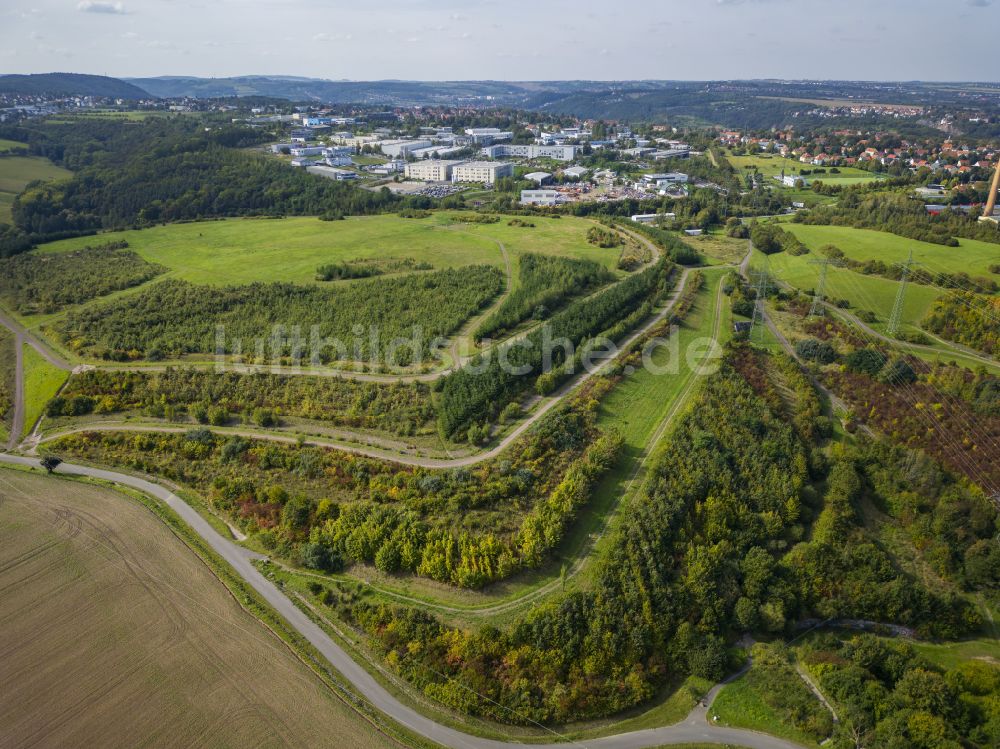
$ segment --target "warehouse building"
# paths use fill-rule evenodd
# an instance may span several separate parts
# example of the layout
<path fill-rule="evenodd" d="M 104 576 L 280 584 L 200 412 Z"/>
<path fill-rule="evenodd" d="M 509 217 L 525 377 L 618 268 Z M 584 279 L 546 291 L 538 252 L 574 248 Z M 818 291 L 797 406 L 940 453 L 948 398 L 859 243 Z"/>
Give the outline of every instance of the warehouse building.
<path fill-rule="evenodd" d="M 415 151 L 420 149 L 429 148 L 433 145 L 430 140 L 422 139 L 416 139 L 412 140 L 388 140 L 380 142 L 382 153 L 393 158 L 405 158 Z"/>
<path fill-rule="evenodd" d="M 502 177 L 513 177 L 513 164 L 497 162 L 473 161 L 457 164 L 452 169 L 452 182 L 469 182 L 493 184 Z"/>
<path fill-rule="evenodd" d="M 561 203 L 561 195 L 558 191 L 549 189 L 538 189 L 534 190 L 521 190 L 520 205 L 553 206 Z"/>

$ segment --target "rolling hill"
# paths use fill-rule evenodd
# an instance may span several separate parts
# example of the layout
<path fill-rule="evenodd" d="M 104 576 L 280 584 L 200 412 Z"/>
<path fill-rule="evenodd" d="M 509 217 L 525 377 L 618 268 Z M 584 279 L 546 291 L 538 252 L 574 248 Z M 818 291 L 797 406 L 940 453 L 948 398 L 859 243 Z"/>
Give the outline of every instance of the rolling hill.
<path fill-rule="evenodd" d="M 138 86 L 118 79 L 104 76 L 69 73 L 42 73 L 25 75 L 13 74 L 0 76 L 0 93 L 9 94 L 66 96 L 92 96 L 127 99 L 150 99 L 150 94 Z"/>

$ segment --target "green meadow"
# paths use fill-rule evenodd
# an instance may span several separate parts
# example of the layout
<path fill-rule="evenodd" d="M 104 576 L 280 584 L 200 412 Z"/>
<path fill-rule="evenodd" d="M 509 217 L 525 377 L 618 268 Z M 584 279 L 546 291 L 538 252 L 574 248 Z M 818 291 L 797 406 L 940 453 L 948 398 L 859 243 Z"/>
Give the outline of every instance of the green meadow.
<path fill-rule="evenodd" d="M 495 224 L 465 224 L 453 220 L 455 213 L 435 213 L 425 219 L 406 219 L 393 214 L 367 217 L 351 217 L 341 221 L 322 221 L 313 217 L 274 219 L 233 219 L 162 226 L 76 238 L 44 245 L 40 252 L 57 252 L 124 238 L 140 256 L 168 267 L 166 276 L 201 284 L 235 284 L 262 281 L 314 282 L 316 268 L 323 264 L 367 258 L 409 258 L 430 264 L 436 269 L 488 263 L 504 269 L 505 263 L 498 242 L 502 242 L 511 257 L 516 284 L 518 257 L 527 251 L 594 259 L 613 269 L 618 257 L 618 251 L 598 248 L 586 242 L 586 231 L 592 224 L 588 220 L 568 218 L 558 219 L 534 218 L 535 228 L 509 227 L 506 218 Z"/>
<path fill-rule="evenodd" d="M 736 168 L 743 171 L 756 167 L 771 186 L 779 185 L 772 178 L 781 174 L 782 170 L 788 175 L 798 175 L 804 170 L 811 172 L 804 177 L 808 182 L 821 181 L 827 184 L 844 186 L 870 182 L 881 178 L 865 170 L 854 167 L 837 167 L 840 173 L 830 173 L 830 167 L 820 167 L 802 163 L 795 159 L 786 159 L 779 155 L 761 154 L 745 156 L 726 155 L 726 159 Z M 826 170 L 817 174 L 816 169 Z"/>
<path fill-rule="evenodd" d="M 0 154 L 2 154 L 18 149 L 27 147 L 27 144 L 22 142 L 0 138 Z"/>
<path fill-rule="evenodd" d="M 28 156 L 9 156 L 0 158 L 0 223 L 9 223 L 11 218 L 11 205 L 16 195 L 21 192 L 28 183 L 38 180 L 48 181 L 69 176 L 71 172 L 55 165 L 45 158 Z M 23 145 L 12 141 L 0 140 L 0 152 L 7 150 L 13 145 Z"/>
<path fill-rule="evenodd" d="M 880 277 L 862 274 L 843 268 L 832 268 L 828 271 L 825 293 L 826 298 L 831 301 L 842 299 L 848 300 L 852 311 L 866 310 L 875 313 L 879 320 L 871 326 L 877 329 L 883 329 L 891 314 L 900 282 Z M 817 288 L 819 280 L 819 266 L 810 263 L 818 257 L 813 253 L 796 257 L 782 252 L 769 257 L 770 271 L 776 280 L 809 293 Z M 933 287 L 911 284 L 907 288 L 901 321 L 909 326 L 917 326 L 931 304 L 942 293 Z M 752 265 L 756 271 L 764 267 L 764 255 L 755 250 Z"/>
<path fill-rule="evenodd" d="M 1000 244 L 967 239 L 959 239 L 959 248 L 951 247 L 909 239 L 885 232 L 848 227 L 807 225 L 789 222 L 782 225 L 813 251 L 827 244 L 832 244 L 843 250 L 847 257 L 855 261 L 880 260 L 888 264 L 905 261 L 911 249 L 914 259 L 930 271 L 947 272 L 965 272 L 971 275 L 990 276 L 989 266 L 1000 263 Z"/>
<path fill-rule="evenodd" d="M 39 354 L 30 345 L 24 344 L 23 351 L 24 383 L 24 424 L 22 436 L 27 436 L 42 413 L 47 403 L 55 396 L 68 376 L 66 372 L 53 366 Z"/>

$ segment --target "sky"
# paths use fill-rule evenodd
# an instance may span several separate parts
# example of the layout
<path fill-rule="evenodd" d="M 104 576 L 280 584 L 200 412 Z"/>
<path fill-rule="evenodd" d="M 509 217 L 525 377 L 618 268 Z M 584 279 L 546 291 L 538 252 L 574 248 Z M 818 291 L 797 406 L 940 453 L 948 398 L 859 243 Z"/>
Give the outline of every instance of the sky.
<path fill-rule="evenodd" d="M 21 73 L 62 71 L 128 77 L 183 75 L 210 77 L 263 74 L 358 80 L 394 79 L 431 80 L 681 79 L 698 80 L 745 78 L 1000 81 L 994 49 L 1000 40 L 1000 0 L 558 0 L 207 0 L 4 0 L 0 5 L 0 73 Z"/>

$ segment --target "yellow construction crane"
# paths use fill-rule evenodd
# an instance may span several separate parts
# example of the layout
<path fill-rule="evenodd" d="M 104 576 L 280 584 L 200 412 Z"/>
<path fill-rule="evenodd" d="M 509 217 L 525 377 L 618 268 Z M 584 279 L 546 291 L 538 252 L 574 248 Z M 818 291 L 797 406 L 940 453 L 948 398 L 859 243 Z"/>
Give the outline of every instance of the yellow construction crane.
<path fill-rule="evenodd" d="M 998 164 L 992 180 L 991 187 L 981 220 L 992 221 L 996 223 L 997 219 L 994 215 L 997 199 L 997 194 L 1000 189 L 1000 158 L 998 158 Z"/>

